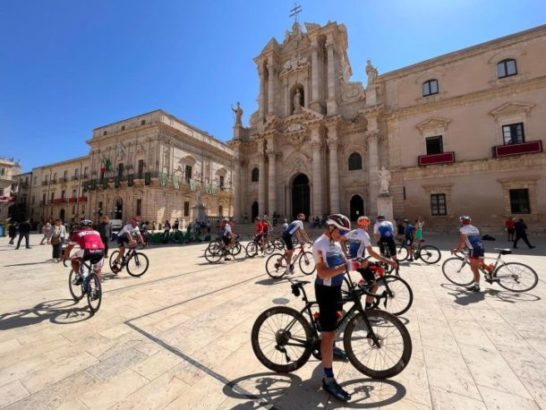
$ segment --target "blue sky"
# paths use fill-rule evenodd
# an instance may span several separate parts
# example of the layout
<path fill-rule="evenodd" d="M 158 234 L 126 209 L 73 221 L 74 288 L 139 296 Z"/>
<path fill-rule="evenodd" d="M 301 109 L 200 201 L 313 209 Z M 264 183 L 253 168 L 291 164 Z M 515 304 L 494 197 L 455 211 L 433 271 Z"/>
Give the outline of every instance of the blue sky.
<path fill-rule="evenodd" d="M 26 1 L 4 0 L 0 2 L 0 156 L 18 158 L 27 172 L 33 167 L 87 154 L 87 143 L 93 128 L 156 109 L 161 108 L 225 141 L 230 139 L 234 118 L 230 106 L 239 100 L 245 112 L 243 122 L 247 125 L 250 114 L 257 109 L 258 77 L 253 59 L 273 36 L 281 42 L 293 21 L 288 15 L 295 2 L 280 0 L 181 1 L 169 0 L 30 0 Z M 370 57 L 380 74 L 466 47 L 546 23 L 546 2 L 537 0 L 502 1 L 484 0 L 338 0 L 300 0 L 302 7 L 301 21 L 325 24 L 330 20 L 347 25 L 349 40 L 349 55 L 353 70 L 352 80 L 365 81 L 365 60 Z"/>

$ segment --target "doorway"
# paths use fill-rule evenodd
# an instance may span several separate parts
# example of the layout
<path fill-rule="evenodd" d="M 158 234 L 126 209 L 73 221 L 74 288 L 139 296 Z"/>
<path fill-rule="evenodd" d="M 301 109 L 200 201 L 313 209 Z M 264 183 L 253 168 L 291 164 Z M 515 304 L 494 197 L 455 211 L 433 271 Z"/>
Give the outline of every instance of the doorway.
<path fill-rule="evenodd" d="M 295 220 L 298 213 L 303 212 L 308 219 L 310 211 L 310 190 L 309 181 L 308 177 L 304 174 L 298 174 L 295 178 L 292 184 L 292 215 Z"/>
<path fill-rule="evenodd" d="M 357 195 L 355 195 L 351 198 L 350 203 L 350 218 L 352 221 L 356 221 L 359 217 L 364 215 L 364 202 L 361 196 Z"/>
<path fill-rule="evenodd" d="M 259 215 L 259 206 L 257 201 L 254 201 L 251 207 L 251 223 L 255 221 L 257 216 Z"/>

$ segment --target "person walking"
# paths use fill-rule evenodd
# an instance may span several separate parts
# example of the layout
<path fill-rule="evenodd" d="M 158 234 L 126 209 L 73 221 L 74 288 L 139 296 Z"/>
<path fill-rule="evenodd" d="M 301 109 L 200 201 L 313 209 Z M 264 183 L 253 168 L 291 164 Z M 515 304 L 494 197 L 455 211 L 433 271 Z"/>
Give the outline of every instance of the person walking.
<path fill-rule="evenodd" d="M 525 224 L 523 219 L 520 218 L 515 224 L 514 226 L 515 232 L 515 238 L 513 246 L 513 248 L 518 249 L 517 244 L 520 239 L 521 239 L 526 243 L 530 250 L 531 249 L 535 248 L 535 246 L 531 245 L 528 239 L 526 231 L 528 229 L 526 224 Z"/>
<path fill-rule="evenodd" d="M 12 245 L 14 244 L 14 241 L 17 235 L 17 225 L 15 221 L 11 221 L 9 226 L 8 229 L 8 234 L 10 239 L 9 244 Z"/>
<path fill-rule="evenodd" d="M 67 235 L 65 227 L 60 219 L 56 219 L 54 224 L 52 228 L 52 232 L 50 242 L 52 246 L 52 257 L 55 262 L 59 262 L 61 259 L 61 252 L 62 244 L 65 239 Z"/>
<path fill-rule="evenodd" d="M 169 236 L 171 228 L 170 222 L 167 219 L 163 227 L 164 232 L 163 235 L 163 243 L 166 244 L 167 244 L 169 240 Z"/>
<path fill-rule="evenodd" d="M 19 224 L 19 237 L 16 248 L 14 249 L 19 249 L 22 239 L 25 238 L 26 248 L 30 250 L 29 241 L 29 235 L 31 230 L 31 226 L 28 220 L 25 220 Z"/>
<path fill-rule="evenodd" d="M 506 221 L 505 222 L 505 226 L 508 237 L 507 241 L 514 241 L 515 225 L 515 221 L 513 217 L 508 217 Z"/>
<path fill-rule="evenodd" d="M 50 244 L 51 233 L 52 231 L 52 226 L 49 220 L 42 226 L 42 233 L 43 235 L 40 245 L 44 245 L 44 240 L 46 240 L 48 245 L 49 244 Z"/>
<path fill-rule="evenodd" d="M 106 258 L 108 257 L 108 253 L 109 243 L 111 236 L 111 227 L 110 222 L 108 216 L 104 215 L 101 222 L 97 227 L 97 230 L 99 233 L 102 241 L 104 245 L 104 257 Z"/>

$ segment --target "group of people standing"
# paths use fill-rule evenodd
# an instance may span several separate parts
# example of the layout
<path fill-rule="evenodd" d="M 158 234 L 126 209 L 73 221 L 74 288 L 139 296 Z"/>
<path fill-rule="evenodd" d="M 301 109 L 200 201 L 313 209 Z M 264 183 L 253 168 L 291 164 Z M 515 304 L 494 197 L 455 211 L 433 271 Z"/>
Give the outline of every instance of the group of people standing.
<path fill-rule="evenodd" d="M 522 218 L 520 218 L 516 221 L 514 217 L 508 217 L 505 223 L 505 229 L 508 236 L 507 240 L 513 242 L 513 248 L 518 249 L 517 244 L 520 239 L 527 245 L 530 250 L 536 247 L 531 245 L 528 239 L 527 234 L 527 226 Z"/>

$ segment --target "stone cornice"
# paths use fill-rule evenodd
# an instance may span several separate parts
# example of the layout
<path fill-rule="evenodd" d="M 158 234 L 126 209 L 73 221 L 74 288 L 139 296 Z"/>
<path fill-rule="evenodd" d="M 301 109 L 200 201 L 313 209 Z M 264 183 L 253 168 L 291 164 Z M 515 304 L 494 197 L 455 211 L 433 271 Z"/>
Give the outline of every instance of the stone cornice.
<path fill-rule="evenodd" d="M 534 108 L 535 104 L 530 104 L 518 102 L 510 102 L 502 105 L 496 108 L 488 113 L 496 120 L 504 116 L 521 113 L 528 115 L 530 111 Z"/>
<path fill-rule="evenodd" d="M 432 118 L 428 119 L 417 124 L 416 127 L 422 135 L 426 130 L 441 129 L 446 130 L 451 120 L 445 118 L 437 117 Z"/>

